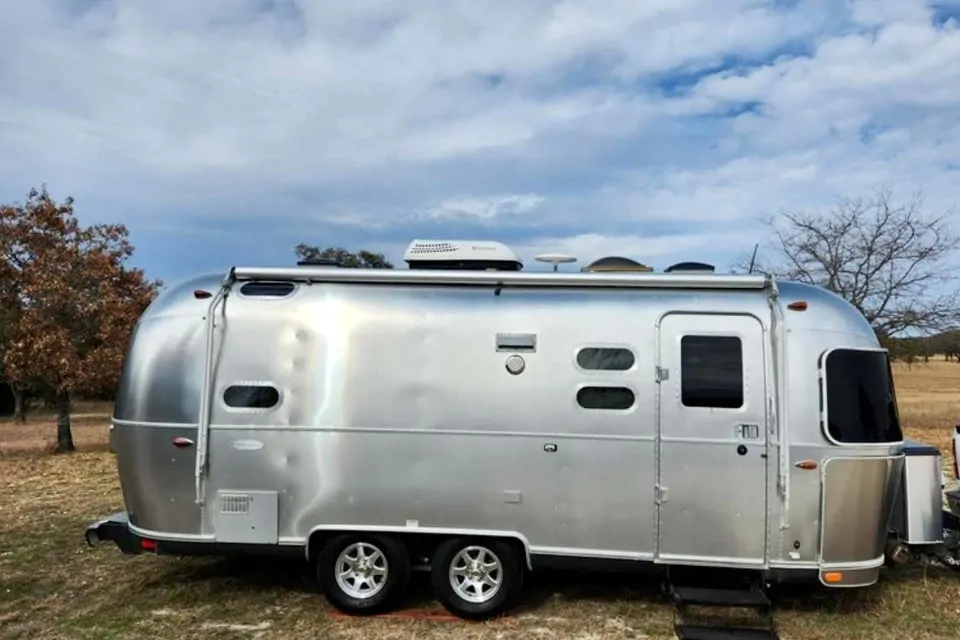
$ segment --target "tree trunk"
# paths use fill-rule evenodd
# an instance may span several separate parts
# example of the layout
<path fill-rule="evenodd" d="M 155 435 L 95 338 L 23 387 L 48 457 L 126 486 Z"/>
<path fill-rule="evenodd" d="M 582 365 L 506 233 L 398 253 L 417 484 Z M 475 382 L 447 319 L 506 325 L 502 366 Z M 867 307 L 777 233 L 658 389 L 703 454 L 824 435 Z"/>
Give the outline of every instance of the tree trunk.
<path fill-rule="evenodd" d="M 75 452 L 75 447 L 72 436 L 70 418 L 70 396 L 68 391 L 59 391 L 57 394 L 57 409 L 58 413 L 57 426 L 57 441 L 56 452 L 59 453 Z"/>
<path fill-rule="evenodd" d="M 25 392 L 16 385 L 11 385 L 12 392 L 14 397 L 15 408 L 14 409 L 14 421 L 24 423 L 26 419 Z"/>

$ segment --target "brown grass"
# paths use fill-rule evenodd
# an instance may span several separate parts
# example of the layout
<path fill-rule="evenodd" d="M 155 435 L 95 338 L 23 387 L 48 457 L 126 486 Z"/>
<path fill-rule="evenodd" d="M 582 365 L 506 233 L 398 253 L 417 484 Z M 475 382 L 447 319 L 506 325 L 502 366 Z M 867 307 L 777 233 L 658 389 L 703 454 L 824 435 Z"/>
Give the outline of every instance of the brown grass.
<path fill-rule="evenodd" d="M 24 426 L 0 421 L 0 638 L 245 638 L 380 638 L 527 639 L 672 638 L 673 611 L 660 599 L 656 582 L 637 576 L 535 574 L 525 590 L 522 607 L 507 618 L 482 624 L 466 623 L 443 616 L 420 577 L 416 578 L 406 609 L 416 615 L 365 619 L 342 618 L 331 611 L 304 566 L 299 562 L 124 556 L 108 545 L 92 550 L 83 543 L 83 529 L 88 523 L 123 507 L 112 454 L 106 451 L 108 406 L 87 405 L 76 408 L 73 432 L 81 452 L 61 457 L 44 452 L 56 436 L 52 416 L 36 416 Z M 915 567 L 888 572 L 874 588 L 850 591 L 806 590 L 777 597 L 776 620 L 782 639 L 910 638 L 915 640 L 960 637 L 960 575 L 941 569 Z M 950 428 L 960 417 L 960 365 L 937 362 L 895 367 L 902 418 L 910 436 L 948 451 Z"/>

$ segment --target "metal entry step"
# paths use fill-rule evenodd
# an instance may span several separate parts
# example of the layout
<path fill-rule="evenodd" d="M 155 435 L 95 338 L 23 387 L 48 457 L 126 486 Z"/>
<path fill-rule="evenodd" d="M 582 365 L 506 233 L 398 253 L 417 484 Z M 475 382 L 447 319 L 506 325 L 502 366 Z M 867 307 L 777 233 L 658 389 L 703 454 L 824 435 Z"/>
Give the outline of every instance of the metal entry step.
<path fill-rule="evenodd" d="M 774 631 L 767 629 L 714 627 L 690 625 L 676 625 L 676 635 L 681 640 L 778 640 L 778 636 Z"/>
<path fill-rule="evenodd" d="M 758 588 L 732 589 L 670 585 L 667 590 L 673 602 L 679 606 L 702 606 L 741 607 L 757 609 L 767 612 L 771 607 L 771 603 L 768 597 Z"/>
<path fill-rule="evenodd" d="M 772 604 L 764 589 L 760 576 L 718 572 L 709 572 L 702 574 L 674 571 L 663 585 L 664 594 L 670 599 L 676 609 L 675 632 L 679 640 L 777 640 L 778 636 L 774 628 Z M 736 619 L 725 620 L 726 616 L 711 615 L 709 621 L 694 621 L 689 610 L 694 607 L 730 611 L 747 608 L 756 614 L 745 620 L 743 611 Z"/>

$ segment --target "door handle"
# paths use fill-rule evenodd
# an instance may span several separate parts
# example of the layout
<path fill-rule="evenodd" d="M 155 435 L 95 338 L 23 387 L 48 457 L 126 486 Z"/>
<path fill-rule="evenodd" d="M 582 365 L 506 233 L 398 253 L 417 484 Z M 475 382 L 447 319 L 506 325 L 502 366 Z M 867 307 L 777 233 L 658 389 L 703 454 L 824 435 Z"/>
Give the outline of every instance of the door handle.
<path fill-rule="evenodd" d="M 735 431 L 737 439 L 750 440 L 760 440 L 760 425 L 755 423 L 742 423 L 737 425 L 736 426 Z"/>

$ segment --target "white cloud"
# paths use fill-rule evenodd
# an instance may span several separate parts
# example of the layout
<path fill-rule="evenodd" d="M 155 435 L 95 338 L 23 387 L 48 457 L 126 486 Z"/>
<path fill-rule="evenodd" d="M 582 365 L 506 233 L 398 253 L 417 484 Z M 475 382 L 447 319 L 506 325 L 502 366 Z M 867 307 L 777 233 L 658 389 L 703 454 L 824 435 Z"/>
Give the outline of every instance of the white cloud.
<path fill-rule="evenodd" d="M 930 209 L 955 205 L 957 152 L 960 142 L 960 30 L 956 24 L 935 11 L 921 0 L 678 1 L 542 0 L 506 4 L 489 0 L 324 3 L 317 1 L 265 0 L 37 0 L 0 3 L 0 23 L 13 25 L 0 44 L 0 200 L 21 198 L 29 187 L 46 181 L 57 194 L 73 194 L 82 215 L 121 218 L 135 230 L 234 224 L 243 229 L 256 214 L 271 223 L 250 233 L 262 247 L 308 232 L 312 237 L 401 251 L 411 236 L 500 235 L 521 247 L 568 250 L 591 255 L 673 256 L 688 252 L 717 261 L 755 241 L 757 216 L 863 193 L 886 181 L 903 193 L 922 188 Z M 210 249 L 209 260 L 255 262 L 273 249 L 235 259 L 226 245 Z"/>
<path fill-rule="evenodd" d="M 523 214 L 537 208 L 544 200 L 543 196 L 532 194 L 517 194 L 505 196 L 482 198 L 466 198 L 446 200 L 422 212 L 419 217 L 426 219 L 450 219 L 465 218 L 494 223 L 503 217 Z"/>

